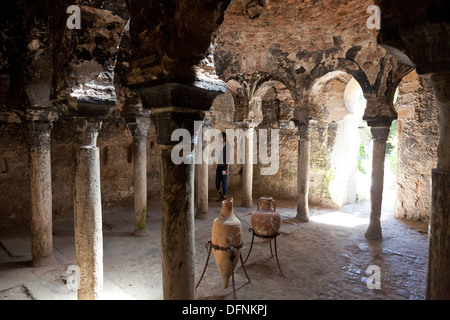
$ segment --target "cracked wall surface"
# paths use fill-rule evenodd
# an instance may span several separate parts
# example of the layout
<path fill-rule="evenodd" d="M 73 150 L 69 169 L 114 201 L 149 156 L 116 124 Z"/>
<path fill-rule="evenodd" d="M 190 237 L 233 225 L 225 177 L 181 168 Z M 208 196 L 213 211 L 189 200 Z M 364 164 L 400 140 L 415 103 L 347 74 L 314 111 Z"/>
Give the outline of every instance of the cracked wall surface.
<path fill-rule="evenodd" d="M 439 138 L 438 116 L 439 112 L 431 86 L 424 80 L 420 78 L 414 72 L 404 78 L 399 87 L 399 97 L 395 105 L 399 113 L 398 128 L 398 191 L 395 216 L 401 218 L 420 220 L 428 219 L 430 214 L 431 198 L 431 169 L 436 167 L 437 159 L 437 150 Z"/>
<path fill-rule="evenodd" d="M 26 132 L 21 122 L 21 114 L 28 105 L 50 105 L 50 99 L 55 99 L 63 110 L 68 110 L 71 98 L 90 96 L 93 102 L 115 102 L 116 106 L 111 108 L 99 136 L 102 182 L 102 198 L 105 205 L 131 202 L 133 194 L 132 180 L 131 137 L 121 113 L 132 95 L 129 85 L 145 85 L 174 80 L 183 82 L 203 79 L 226 82 L 228 92 L 212 107 L 216 128 L 236 127 L 236 122 L 263 117 L 260 128 L 280 128 L 280 168 L 276 176 L 268 177 L 254 174 L 255 193 L 271 181 L 275 181 L 275 195 L 296 198 L 297 154 L 298 130 L 280 127 L 294 118 L 304 121 L 307 117 L 326 118 L 326 124 L 345 112 L 337 96 L 327 96 L 327 90 L 317 93 L 314 88 L 318 80 L 337 71 L 345 74 L 343 83 L 352 77 L 360 84 L 367 98 L 389 101 L 402 77 L 410 70 L 408 66 L 397 61 L 376 43 L 377 31 L 367 29 L 366 22 L 369 15 L 366 10 L 372 1 L 342 0 L 320 1 L 307 0 L 273 1 L 235 0 L 223 16 L 216 9 L 227 5 L 229 1 L 220 1 L 217 8 L 209 8 L 210 15 L 193 25 L 194 17 L 203 15 L 195 9 L 187 18 L 181 14 L 190 2 L 185 0 L 180 8 L 165 7 L 166 24 L 154 25 L 155 21 L 138 21 L 140 33 L 130 34 L 125 27 L 130 15 L 125 1 L 80 1 L 84 24 L 81 30 L 69 32 L 60 26 L 68 16 L 55 14 L 69 6 L 69 1 L 56 2 L 42 1 L 27 9 L 23 6 L 9 7 L 3 2 L 0 7 L 5 19 L 0 21 L 1 39 L 6 46 L 0 48 L 0 201 L 3 205 L 0 214 L 0 227 L 11 222 L 22 223 L 29 221 L 30 204 Z M 367 117 L 399 117 L 402 136 L 399 153 L 399 190 L 398 215 L 407 218 L 426 218 L 429 170 L 434 164 L 438 128 L 431 90 L 421 80 L 406 80 L 402 83 L 396 108 L 389 103 L 372 105 L 366 111 Z M 51 136 L 54 217 L 72 214 L 72 161 L 71 156 L 72 134 L 68 120 L 63 117 L 54 124 Z M 327 184 L 334 178 L 329 166 L 334 126 L 324 125 L 313 130 L 312 167 L 325 170 L 312 176 L 312 197 L 321 205 L 329 193 Z M 151 198 L 158 199 L 160 184 L 159 148 L 154 128 L 151 124 L 148 142 L 148 191 Z M 240 164 L 232 168 L 232 185 L 240 186 L 242 173 Z M 186 52 L 170 50 L 174 43 L 182 43 Z M 146 3 L 135 0 L 131 10 L 138 10 Z M 195 55 L 195 59 L 185 59 L 188 55 L 204 49 L 206 53 Z M 191 43 L 182 39 L 192 39 L 196 31 L 203 35 Z M 183 70 L 177 79 L 170 74 L 179 67 Z M 214 187 L 213 171 L 210 167 L 210 189 Z M 139 48 L 138 52 L 131 52 L 132 43 Z M 223 23 L 216 33 L 217 24 L 223 17 Z M 158 47 L 151 47 L 152 39 L 158 42 Z M 141 77 L 144 68 L 152 71 Z M 201 23 L 207 26 L 204 30 L 198 30 Z M 211 42 L 217 35 L 217 43 L 211 46 Z M 146 9 L 157 7 L 156 1 Z M 18 23 L 18 16 L 27 23 Z M 154 30 L 150 36 L 144 30 Z M 158 66 L 155 61 L 166 61 Z M 425 139 L 427 144 L 416 143 Z M 74 76 L 85 75 L 83 79 Z"/>

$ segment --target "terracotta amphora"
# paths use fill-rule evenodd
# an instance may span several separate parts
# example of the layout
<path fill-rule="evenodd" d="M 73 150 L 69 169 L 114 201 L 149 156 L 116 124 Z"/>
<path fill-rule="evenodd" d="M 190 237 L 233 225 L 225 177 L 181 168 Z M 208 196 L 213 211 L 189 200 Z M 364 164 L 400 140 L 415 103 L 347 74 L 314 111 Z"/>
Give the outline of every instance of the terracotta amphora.
<path fill-rule="evenodd" d="M 239 260 L 242 243 L 241 239 L 242 235 L 241 223 L 234 213 L 233 206 L 233 198 L 229 198 L 229 199 L 222 201 L 222 210 L 219 216 L 214 220 L 212 228 L 212 242 L 214 251 L 213 251 L 216 264 L 222 279 L 223 288 L 228 288 L 229 280 Z"/>
<path fill-rule="evenodd" d="M 257 203 L 258 207 L 251 216 L 251 222 L 254 233 L 258 235 L 267 236 L 271 236 L 276 234 L 279 230 L 281 226 L 281 217 L 280 213 L 276 211 L 276 201 L 271 197 L 261 197 Z M 271 242 L 274 238 L 264 238 L 258 237 L 262 242 L 267 243 Z M 271 205 L 273 202 L 274 208 L 272 211 Z"/>

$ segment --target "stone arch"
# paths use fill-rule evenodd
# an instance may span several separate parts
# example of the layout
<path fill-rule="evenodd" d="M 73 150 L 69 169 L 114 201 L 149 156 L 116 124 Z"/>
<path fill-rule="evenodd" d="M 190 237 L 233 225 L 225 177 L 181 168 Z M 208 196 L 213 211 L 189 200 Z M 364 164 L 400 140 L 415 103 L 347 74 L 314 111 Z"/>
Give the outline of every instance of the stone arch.
<path fill-rule="evenodd" d="M 266 119 L 272 122 L 283 123 L 289 122 L 293 118 L 295 103 L 291 90 L 281 81 L 274 78 L 270 78 L 259 83 L 255 88 L 249 100 L 247 119 L 251 121 L 258 121 L 260 122 Z M 271 109 L 267 102 L 268 95 L 272 96 L 270 99 L 273 105 Z"/>
<path fill-rule="evenodd" d="M 232 92 L 228 86 L 225 93 L 217 96 L 214 100 L 212 104 L 211 110 L 210 112 L 214 114 L 214 123 L 220 127 L 220 124 L 224 124 L 228 125 L 234 121 L 235 115 L 235 98 Z M 225 131 L 225 127 L 220 129 Z"/>
<path fill-rule="evenodd" d="M 330 122 L 342 120 L 347 114 L 357 112 L 352 100 L 355 88 L 360 87 L 358 83 L 351 74 L 341 71 L 332 71 L 315 80 L 308 92 L 307 99 L 309 117 L 324 122 Z"/>
<path fill-rule="evenodd" d="M 356 181 L 357 159 L 359 147 L 358 127 L 365 110 L 365 101 L 362 88 L 352 75 L 341 71 L 332 71 L 314 81 L 308 93 L 307 101 L 309 116 L 318 121 L 312 126 L 311 151 L 311 167 L 310 202 L 332 207 L 341 207 L 356 200 Z"/>
<path fill-rule="evenodd" d="M 257 153 L 258 160 L 254 167 L 253 181 L 256 194 L 263 195 L 267 192 L 263 186 L 271 185 L 271 195 L 280 198 L 295 198 L 297 190 L 297 163 L 298 131 L 292 120 L 296 105 L 291 91 L 283 82 L 274 78 L 270 78 L 258 84 L 250 102 L 250 106 L 262 113 L 262 119 L 256 128 L 256 133 L 258 138 Z M 270 152 L 271 161 L 270 165 L 261 162 L 261 154 L 269 155 Z M 263 169 L 268 167 L 277 168 L 271 175 L 263 175 Z M 263 139 L 267 133 L 267 151 L 261 150 L 261 139 Z"/>
<path fill-rule="evenodd" d="M 238 81 L 234 79 L 230 79 L 226 84 L 227 89 L 231 94 L 233 98 L 235 107 L 234 120 L 236 122 L 240 122 L 244 121 L 248 112 L 248 98 L 247 91 L 243 84 Z"/>
<path fill-rule="evenodd" d="M 283 122 L 289 121 L 295 117 L 294 113 L 298 107 L 300 101 L 298 91 L 292 82 L 288 81 L 289 77 L 286 73 L 274 74 L 261 71 L 260 72 L 241 74 L 231 79 L 226 80 L 227 87 L 233 95 L 236 108 L 235 122 L 255 122 L 262 121 L 263 117 L 261 107 L 262 99 L 268 90 L 276 90 L 280 103 L 280 114 L 276 116 Z"/>

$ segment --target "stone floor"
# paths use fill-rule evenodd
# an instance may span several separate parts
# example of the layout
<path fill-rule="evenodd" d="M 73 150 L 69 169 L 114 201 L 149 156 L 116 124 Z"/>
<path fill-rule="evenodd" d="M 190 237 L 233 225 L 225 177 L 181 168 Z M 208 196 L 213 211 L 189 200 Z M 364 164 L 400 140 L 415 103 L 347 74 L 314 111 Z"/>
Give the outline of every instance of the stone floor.
<path fill-rule="evenodd" d="M 424 299 L 427 262 L 427 224 L 420 222 L 409 222 L 393 219 L 392 207 L 384 207 L 382 217 L 383 241 L 367 241 L 364 236 L 369 216 L 368 202 L 348 205 L 340 210 L 310 208 L 311 221 L 307 223 L 296 223 L 291 220 L 295 215 L 295 202 L 278 201 L 278 211 L 282 214 L 283 222 L 277 242 L 278 256 L 284 278 L 280 273 L 275 259 L 271 257 L 269 245 L 261 243 L 257 238 L 245 267 L 251 281 L 249 284 L 240 263 L 235 272 L 235 285 L 237 298 L 251 300 L 268 299 L 272 300 L 337 299 L 351 300 L 356 299 Z M 162 299 L 160 236 L 161 217 L 158 206 L 149 206 L 148 236 L 139 238 L 132 235 L 134 220 L 132 210 L 120 208 L 105 211 L 103 215 L 104 239 L 104 286 L 103 299 Z M 73 219 L 54 222 L 54 254 L 58 262 L 56 266 L 44 268 L 32 268 L 27 265 L 30 258 L 30 244 L 28 228 L 8 232 L 0 235 L 0 300 L 21 299 L 54 300 L 76 299 L 76 294 L 66 284 L 68 266 L 76 264 L 74 242 Z M 210 239 L 212 222 L 220 213 L 220 203 L 211 198 L 208 219 L 196 220 L 196 282 L 200 278 L 207 258 L 206 244 Z M 220 279 L 212 254 L 205 274 L 197 290 L 197 299 L 234 299 L 231 283 L 227 289 L 222 288 Z M 235 212 L 242 224 L 244 246 L 242 250 L 243 259 L 247 256 L 251 241 L 250 216 L 254 209 L 247 209 L 235 205 Z M 366 283 L 371 274 L 365 272 L 372 265 L 379 266 L 381 274 L 381 289 L 369 289 Z M 238 192 L 235 196 L 235 203 L 240 204 Z"/>

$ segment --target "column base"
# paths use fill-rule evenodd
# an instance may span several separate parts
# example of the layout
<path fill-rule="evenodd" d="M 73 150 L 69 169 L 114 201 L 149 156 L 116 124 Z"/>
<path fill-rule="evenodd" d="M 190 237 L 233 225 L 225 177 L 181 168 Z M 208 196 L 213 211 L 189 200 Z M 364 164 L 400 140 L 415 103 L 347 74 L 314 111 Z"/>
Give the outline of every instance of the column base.
<path fill-rule="evenodd" d="M 242 204 L 241 206 L 246 208 L 250 208 L 253 207 L 253 201 L 251 200 L 244 200 L 243 199 Z"/>
<path fill-rule="evenodd" d="M 208 212 L 204 212 L 198 211 L 197 213 L 196 211 L 195 218 L 195 219 L 204 220 L 206 220 L 208 217 Z"/>
<path fill-rule="evenodd" d="M 133 233 L 134 236 L 139 237 L 145 237 L 149 236 L 149 233 L 147 229 L 135 229 Z"/>
<path fill-rule="evenodd" d="M 308 199 L 308 195 L 304 193 L 300 193 L 299 200 L 297 204 L 297 213 L 295 219 L 296 220 L 300 222 L 309 222 L 310 218 L 309 219 Z"/>
<path fill-rule="evenodd" d="M 31 264 L 32 267 L 44 267 L 53 266 L 57 264 L 58 263 L 53 254 L 51 254 L 51 255 L 43 257 L 32 259 Z"/>
<path fill-rule="evenodd" d="M 366 231 L 365 236 L 367 239 L 372 240 L 382 240 L 382 232 L 381 225 L 373 223 L 369 223 L 369 225 Z"/>
<path fill-rule="evenodd" d="M 308 216 L 305 217 L 304 215 L 298 215 L 295 217 L 295 221 L 296 220 L 303 223 L 309 222 L 310 220 Z"/>

